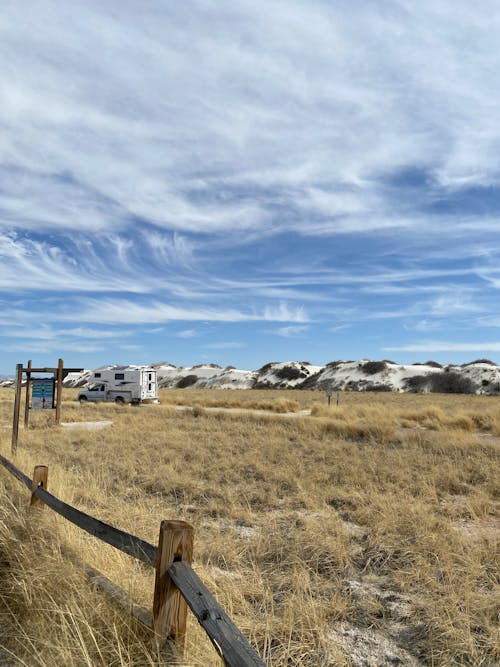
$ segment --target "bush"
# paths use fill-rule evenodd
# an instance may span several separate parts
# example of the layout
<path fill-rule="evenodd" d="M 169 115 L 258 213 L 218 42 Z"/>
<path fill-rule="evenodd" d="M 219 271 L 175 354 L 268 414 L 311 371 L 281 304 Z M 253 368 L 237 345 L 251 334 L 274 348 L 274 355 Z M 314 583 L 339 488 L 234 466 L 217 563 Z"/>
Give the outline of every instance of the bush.
<path fill-rule="evenodd" d="M 498 365 L 494 362 L 488 359 L 476 359 L 476 360 L 462 364 L 462 367 L 465 367 L 476 364 L 486 364 L 494 366 Z"/>
<path fill-rule="evenodd" d="M 393 392 L 392 388 L 388 385 L 382 384 L 372 384 L 368 383 L 364 388 L 365 391 L 374 392 Z"/>
<path fill-rule="evenodd" d="M 446 373 L 435 373 L 428 375 L 418 375 L 411 377 L 406 380 L 406 389 L 411 392 L 415 392 L 428 391 L 436 393 L 453 393 L 468 394 L 475 393 L 477 387 L 470 379 L 459 374 L 448 370 Z"/>
<path fill-rule="evenodd" d="M 192 375 L 188 375 L 181 378 L 180 378 L 176 384 L 177 389 L 178 388 L 186 388 L 196 383 L 199 377 L 193 374 Z"/>
<path fill-rule="evenodd" d="M 428 389 L 430 384 L 430 380 L 429 376 L 421 375 L 416 375 L 406 379 L 406 389 L 411 392 L 419 392 L 424 391 Z"/>
<path fill-rule="evenodd" d="M 296 385 L 296 389 L 323 389 L 331 384 L 331 380 L 326 380 L 322 383 L 318 384 L 318 380 L 322 374 L 322 371 L 320 371 L 307 377 L 301 383 Z"/>
<path fill-rule="evenodd" d="M 431 360 L 424 362 L 416 362 L 412 365 L 416 366 L 420 366 L 423 365 L 432 367 L 436 368 L 440 368 L 444 367 L 438 362 Z"/>
<path fill-rule="evenodd" d="M 361 370 L 367 374 L 372 375 L 384 371 L 387 367 L 386 362 L 382 361 L 370 361 L 360 365 Z"/>
<path fill-rule="evenodd" d="M 304 372 L 297 368 L 293 366 L 285 366 L 276 370 L 275 373 L 276 377 L 282 380 L 294 380 L 299 378 L 303 378 L 307 377 L 307 373 Z"/>
<path fill-rule="evenodd" d="M 431 392 L 448 393 L 457 393 L 468 394 L 475 393 L 477 387 L 470 378 L 464 377 L 455 372 L 450 371 L 445 374 L 434 374 L 429 377 Z"/>
<path fill-rule="evenodd" d="M 258 373 L 264 373 L 271 369 L 275 364 L 280 363 L 278 362 L 270 362 L 266 364 L 259 369 L 258 368 Z"/>
<path fill-rule="evenodd" d="M 344 361 L 342 360 L 336 360 L 334 361 L 328 362 L 326 365 L 327 368 L 331 368 L 334 369 L 339 367 L 344 364 L 355 363 L 351 360 Z"/>

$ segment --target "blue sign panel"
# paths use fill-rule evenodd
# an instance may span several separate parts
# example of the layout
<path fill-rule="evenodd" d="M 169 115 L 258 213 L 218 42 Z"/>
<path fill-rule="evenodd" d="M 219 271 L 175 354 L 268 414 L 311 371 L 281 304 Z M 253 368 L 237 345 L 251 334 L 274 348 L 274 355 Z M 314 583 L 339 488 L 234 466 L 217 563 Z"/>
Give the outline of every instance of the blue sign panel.
<path fill-rule="evenodd" d="M 55 379 L 52 378 L 32 379 L 32 409 L 54 409 L 55 384 Z"/>

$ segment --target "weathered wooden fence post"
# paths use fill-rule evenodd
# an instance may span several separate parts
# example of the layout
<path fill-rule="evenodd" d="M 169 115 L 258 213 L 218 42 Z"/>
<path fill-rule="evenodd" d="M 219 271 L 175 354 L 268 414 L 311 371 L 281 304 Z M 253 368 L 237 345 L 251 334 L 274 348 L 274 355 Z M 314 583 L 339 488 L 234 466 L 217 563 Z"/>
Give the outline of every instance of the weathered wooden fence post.
<path fill-rule="evenodd" d="M 58 365 L 56 375 L 56 404 L 55 423 L 59 426 L 61 419 L 62 392 L 63 372 L 63 367 L 64 363 L 61 357 L 58 361 Z"/>
<path fill-rule="evenodd" d="M 25 428 L 28 428 L 29 424 L 30 408 L 29 406 L 30 402 L 30 394 L 31 376 L 31 372 L 32 362 L 30 359 L 27 364 L 26 373 L 25 402 L 24 425 Z"/>
<path fill-rule="evenodd" d="M 188 606 L 181 594 L 170 578 L 168 571 L 173 562 L 182 560 L 191 565 L 193 552 L 194 530 L 192 526 L 186 522 L 174 520 L 166 520 L 161 522 L 157 555 L 155 584 L 153 606 L 153 628 L 158 648 L 162 647 L 168 639 L 174 639 L 178 653 L 182 656 L 184 649 Z"/>
<path fill-rule="evenodd" d="M 38 499 L 34 494 L 37 488 L 41 487 L 47 490 L 48 478 L 48 467 L 43 465 L 37 465 L 34 470 L 32 484 L 32 493 L 31 497 L 30 506 L 33 507 L 44 508 L 45 504 L 42 500 Z"/>
<path fill-rule="evenodd" d="M 14 406 L 13 422 L 12 437 L 12 444 L 11 449 L 12 455 L 16 454 L 17 450 L 19 427 L 19 421 L 21 401 L 21 392 L 22 382 L 23 364 L 16 364 L 16 371 L 15 397 Z"/>

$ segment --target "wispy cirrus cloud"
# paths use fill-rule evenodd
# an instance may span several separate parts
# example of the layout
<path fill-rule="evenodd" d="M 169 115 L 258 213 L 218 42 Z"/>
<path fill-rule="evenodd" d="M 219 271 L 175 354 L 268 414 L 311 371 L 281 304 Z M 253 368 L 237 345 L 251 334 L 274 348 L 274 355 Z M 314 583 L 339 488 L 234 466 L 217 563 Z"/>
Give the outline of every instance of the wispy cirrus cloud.
<path fill-rule="evenodd" d="M 288 325 L 290 326 L 281 327 L 274 331 L 276 335 L 287 338 L 293 338 L 291 337 L 301 336 L 307 332 L 311 328 L 307 325 Z"/>
<path fill-rule="evenodd" d="M 263 311 L 251 310 L 196 308 L 189 308 L 174 305 L 156 300 L 141 304 L 133 301 L 122 299 L 93 299 L 83 298 L 80 303 L 80 309 L 76 311 L 53 312 L 52 317 L 57 321 L 76 321 L 90 323 L 115 324 L 147 324 L 174 321 L 238 322 L 302 322 L 307 321 L 307 316 L 303 308 L 294 308 L 285 303 L 281 303 L 277 306 L 264 307 Z"/>
<path fill-rule="evenodd" d="M 240 349 L 245 347 L 244 343 L 235 341 L 230 341 L 228 342 L 220 342 L 206 343 L 203 347 L 207 349 L 217 350 L 236 349 Z"/>
<path fill-rule="evenodd" d="M 454 294 L 441 295 L 434 299 L 429 305 L 429 313 L 436 316 L 448 317 L 458 313 L 479 313 L 484 311 L 484 306 L 481 305 L 476 298 L 469 294 L 463 294 L 460 290 L 456 290 Z"/>
<path fill-rule="evenodd" d="M 179 338 L 183 338 L 187 339 L 196 337 L 198 334 L 197 330 L 191 329 L 186 329 L 188 330 L 183 330 L 176 333 L 175 336 Z"/>
<path fill-rule="evenodd" d="M 8 225 L 38 230 L 40 219 L 46 228 L 107 230 L 132 224 L 139 217 L 161 228 L 204 233 L 286 229 L 309 233 L 364 232 L 393 227 L 417 230 L 418 220 L 401 216 L 409 206 L 402 204 L 394 217 L 394 185 L 385 177 L 409 166 L 427 173 L 427 198 L 432 181 L 451 197 L 461 186 L 474 184 L 491 185 L 499 174 L 494 146 L 498 138 L 491 76 L 495 77 L 500 59 L 489 47 L 499 21 L 495 5 L 487 2 L 490 21 L 482 24 L 474 7 L 420 2 L 418 6 L 393 2 L 356 12 L 356 18 L 321 3 L 290 2 L 284 11 L 266 2 L 240 3 L 231 10 L 193 0 L 182 7 L 151 6 L 139 21 L 131 9 L 80 2 L 56 9 L 32 8 L 30 39 L 21 20 L 21 6 L 5 7 L 1 27 L 3 60 L 7 64 L 2 79 L 5 165 L 13 180 L 4 204 Z M 465 60 L 456 28 L 467 24 L 476 48 Z M 102 34 L 107 36 L 107 58 L 101 58 Z M 295 215 L 275 216 L 276 209 L 284 206 Z M 227 39 L 228 22 L 239 39 Z"/>
<path fill-rule="evenodd" d="M 341 7 L 322 1 L 291 0 L 285 5 L 258 0 L 224 4 L 202 0 L 148 5 L 140 13 L 125 3 L 76 0 L 65 4 L 42 2 L 30 7 L 29 23 L 22 3 L 7 3 L 0 16 L 0 294 L 2 301 L 1 324 L 9 331 L 14 320 L 29 330 L 42 320 L 55 330 L 62 326 L 61 344 L 72 339 L 67 322 L 75 322 L 74 342 L 99 339 L 91 333 L 101 324 L 111 330 L 100 337 L 115 346 L 120 330 L 176 321 L 188 332 L 192 322 L 211 322 L 221 327 L 216 340 L 234 340 L 225 324 L 278 322 L 285 337 L 298 339 L 310 322 L 323 324 L 307 331 L 319 343 L 321 331 L 350 329 L 349 343 L 360 348 L 386 319 L 395 335 L 425 321 L 429 331 L 445 319 L 457 335 L 498 318 L 500 185 L 498 111 L 500 92 L 499 6 L 492 0 L 482 0 L 479 7 L 468 3 L 396 0 Z M 49 328 L 39 327 L 38 340 L 51 340 Z M 269 342 L 264 336 L 254 348 L 264 349 Z M 161 345 L 160 331 L 147 334 Z M 181 346 L 183 335 L 169 334 Z"/>
<path fill-rule="evenodd" d="M 23 325 L 16 327 L 7 328 L 0 330 L 0 337 L 37 340 L 62 340 L 81 339 L 85 340 L 92 339 L 104 340 L 109 339 L 115 339 L 130 336 L 132 332 L 114 329 L 113 330 L 97 329 L 86 327 L 78 327 L 70 329 L 61 328 L 38 322 L 31 327 L 27 328 Z M 40 317 L 37 312 L 34 319 Z"/>
<path fill-rule="evenodd" d="M 91 344 L 84 342 L 64 342 L 57 340 L 22 340 L 24 341 L 10 343 L 5 346 L 10 352 L 22 353 L 27 356 L 35 354 L 57 354 L 67 352 L 85 354 L 102 352 L 107 348 L 103 345 Z"/>
<path fill-rule="evenodd" d="M 387 351 L 412 352 L 446 352 L 450 353 L 461 352 L 471 353 L 492 352 L 500 352 L 500 342 L 496 341 L 462 342 L 432 341 L 425 341 L 418 343 L 411 343 L 406 345 L 385 347 L 383 349 Z"/>

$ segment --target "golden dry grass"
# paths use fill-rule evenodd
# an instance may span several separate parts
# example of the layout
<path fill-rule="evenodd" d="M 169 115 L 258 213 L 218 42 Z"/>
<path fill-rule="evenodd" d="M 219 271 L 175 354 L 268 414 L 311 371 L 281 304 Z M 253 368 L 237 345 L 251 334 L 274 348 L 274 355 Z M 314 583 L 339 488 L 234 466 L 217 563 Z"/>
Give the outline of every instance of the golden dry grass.
<path fill-rule="evenodd" d="M 34 413 L 30 431 L 21 430 L 17 465 L 29 474 L 35 464 L 49 464 L 49 490 L 93 515 L 155 543 L 161 519 L 186 519 L 195 525 L 195 569 L 264 658 L 272 667 L 357 664 L 335 634 L 337 628 L 381 635 L 405 652 L 402 660 L 414 658 L 427 665 L 495 665 L 499 663 L 499 446 L 500 400 L 488 397 L 342 394 L 339 408 L 326 406 L 324 396 L 316 392 L 188 391 L 161 391 L 161 405 L 136 408 L 102 404 L 81 407 L 73 400 L 77 392 L 64 392 L 63 421 L 113 420 L 113 426 L 99 431 L 52 428 L 49 415 Z M 114 581 L 127 587 L 133 599 L 150 607 L 154 574 L 130 558 L 85 535 L 47 510 L 35 523 L 26 510 L 27 493 L 4 471 L 0 480 L 6 490 L 0 518 L 0 558 L 6 563 L 0 581 L 1 602 L 0 625 L 8 629 L 3 644 L 28 665 L 155 665 L 148 642 L 134 624 L 87 585 L 78 569 L 66 562 L 60 552 L 66 544 Z M 186 660 L 193 665 L 216 665 L 220 663 L 204 634 L 190 618 Z M 209 413 L 205 407 L 260 407 L 274 412 L 279 402 L 312 409 L 313 417 Z M 12 413 L 12 390 L 0 391 L 0 425 L 9 425 Z M 10 458 L 10 429 L 0 429 L 0 452 Z M 197 409 L 179 412 L 172 406 L 179 403 L 195 405 Z"/>

